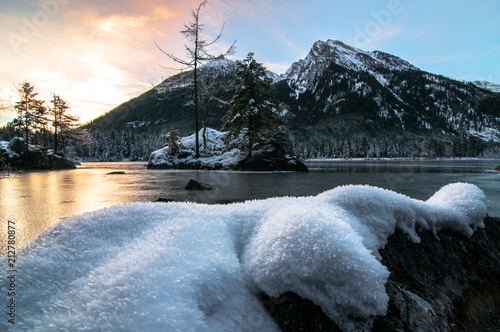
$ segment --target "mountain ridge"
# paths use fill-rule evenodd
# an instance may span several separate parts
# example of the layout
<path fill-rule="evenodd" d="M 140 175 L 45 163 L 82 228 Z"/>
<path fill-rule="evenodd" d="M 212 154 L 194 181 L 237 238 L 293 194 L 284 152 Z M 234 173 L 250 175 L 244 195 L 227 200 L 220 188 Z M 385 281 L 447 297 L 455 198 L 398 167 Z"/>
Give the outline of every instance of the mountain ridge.
<path fill-rule="evenodd" d="M 409 62 L 391 54 L 379 51 L 364 51 L 334 40 L 316 41 L 306 57 L 293 63 L 285 73 L 280 75 L 270 72 L 278 99 L 289 106 L 289 121 L 295 153 L 303 158 L 314 157 L 447 157 L 500 155 L 500 92 L 490 91 L 494 84 L 463 82 L 420 70 Z M 189 71 L 171 76 L 152 89 L 118 107 L 87 125 L 89 129 L 104 131 L 110 130 L 144 132 L 159 134 L 170 129 L 177 129 L 183 135 L 192 134 L 194 126 Z M 221 119 L 229 108 L 228 103 L 238 83 L 235 61 L 220 58 L 201 67 L 199 77 L 208 98 L 201 103 L 207 125 L 219 130 L 222 125 Z"/>

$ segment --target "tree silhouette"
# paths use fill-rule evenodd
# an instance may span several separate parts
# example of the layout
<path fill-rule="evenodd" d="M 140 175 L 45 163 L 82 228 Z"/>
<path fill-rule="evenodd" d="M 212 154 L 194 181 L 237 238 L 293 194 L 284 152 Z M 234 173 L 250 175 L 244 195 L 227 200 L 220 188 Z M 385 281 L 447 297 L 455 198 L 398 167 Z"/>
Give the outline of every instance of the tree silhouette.
<path fill-rule="evenodd" d="M 20 128 L 24 128 L 26 144 L 26 152 L 29 152 L 29 134 L 30 130 L 41 127 L 48 122 L 45 116 L 46 108 L 43 104 L 44 101 L 36 99 L 37 93 L 34 86 L 27 82 L 25 82 L 15 87 L 19 95 L 20 101 L 16 102 L 14 107 L 18 114 L 17 122 Z"/>
<path fill-rule="evenodd" d="M 62 140 L 64 146 L 65 139 L 69 138 L 71 129 L 75 127 L 77 122 L 79 121 L 79 117 L 71 115 L 66 112 L 69 106 L 66 100 L 61 99 L 59 95 L 53 94 L 53 99 L 51 100 L 52 106 L 49 110 L 53 118 L 52 125 L 54 129 L 54 152 L 57 153 L 58 152 L 59 140 Z"/>
<path fill-rule="evenodd" d="M 199 129 L 198 119 L 199 100 L 198 67 L 208 61 L 216 60 L 220 55 L 215 56 L 208 52 L 208 47 L 209 47 L 219 41 L 222 36 L 224 28 L 224 25 L 216 38 L 211 41 L 202 38 L 201 35 L 204 25 L 200 23 L 200 11 L 202 7 L 206 6 L 208 0 L 204 0 L 195 10 L 192 10 L 192 21 L 184 25 L 184 29 L 180 31 L 189 43 L 184 45 L 187 52 L 187 58 L 185 59 L 176 56 L 170 53 L 166 52 L 155 43 L 158 48 L 171 59 L 182 66 L 181 71 L 192 70 L 194 94 L 194 100 L 195 134 L 195 157 L 199 158 L 199 139 L 198 135 Z M 233 53 L 235 46 L 235 41 L 223 55 L 223 56 Z"/>

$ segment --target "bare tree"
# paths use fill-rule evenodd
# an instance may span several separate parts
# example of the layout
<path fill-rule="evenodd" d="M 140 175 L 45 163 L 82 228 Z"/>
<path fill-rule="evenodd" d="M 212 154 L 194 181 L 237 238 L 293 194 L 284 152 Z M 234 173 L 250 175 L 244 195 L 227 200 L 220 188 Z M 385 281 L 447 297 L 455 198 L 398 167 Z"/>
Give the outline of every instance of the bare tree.
<path fill-rule="evenodd" d="M 185 59 L 176 56 L 163 50 L 155 43 L 158 48 L 171 59 L 183 67 L 179 71 L 193 70 L 194 103 L 195 131 L 195 157 L 199 159 L 199 140 L 198 133 L 199 131 L 198 116 L 199 103 L 198 98 L 199 91 L 198 80 L 198 67 L 202 65 L 205 62 L 217 59 L 220 55 L 216 56 L 209 53 L 207 48 L 219 41 L 222 36 L 224 29 L 224 24 L 217 37 L 210 41 L 202 38 L 201 35 L 204 25 L 200 23 L 199 17 L 201 8 L 207 5 L 207 0 L 205 0 L 194 10 L 192 10 L 192 21 L 184 25 L 184 29 L 180 31 L 189 42 L 185 46 L 187 53 L 187 58 Z M 235 41 L 222 56 L 234 53 Z"/>

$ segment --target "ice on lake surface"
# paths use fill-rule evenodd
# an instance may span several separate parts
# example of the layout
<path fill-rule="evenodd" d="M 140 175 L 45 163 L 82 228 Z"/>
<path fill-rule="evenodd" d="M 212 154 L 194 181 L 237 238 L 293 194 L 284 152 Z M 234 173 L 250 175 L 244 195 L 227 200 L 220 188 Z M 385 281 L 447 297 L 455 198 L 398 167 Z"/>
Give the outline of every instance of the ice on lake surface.
<path fill-rule="evenodd" d="M 203 203 L 223 203 L 281 196 L 303 196 L 314 195 L 347 184 L 366 184 L 392 190 L 424 201 L 445 184 L 457 182 L 469 182 L 479 187 L 486 193 L 488 212 L 491 216 L 500 216 L 500 173 L 493 170 L 500 164 L 500 160 L 329 160 L 307 161 L 310 173 L 265 173 L 147 170 L 144 162 L 120 163 L 82 163 L 77 170 L 63 171 L 48 171 L 17 173 L 9 178 L 0 179 L 0 214 L 4 219 L 16 221 L 18 228 L 17 241 L 20 248 L 24 247 L 50 226 L 71 216 L 124 203 L 141 202 L 153 202 L 160 198 Z M 183 189 L 191 178 L 215 186 L 217 190 L 201 192 L 187 191 Z M 5 253 L 6 228 L 0 230 L 0 252 Z M 108 174 L 116 171 L 126 172 L 120 175 Z"/>
<path fill-rule="evenodd" d="M 390 272 L 378 260 L 378 251 L 397 228 L 408 234 L 414 242 L 420 241 L 416 229 L 427 229 L 437 233 L 442 229 L 450 229 L 469 237 L 477 227 L 483 227 L 482 220 L 486 213 L 486 199 L 482 190 L 473 184 L 456 183 L 444 186 L 425 202 L 382 188 L 357 185 L 341 186 L 314 196 L 272 198 L 225 205 L 211 205 L 191 203 L 133 203 L 114 206 L 70 218 L 55 225 L 18 254 L 17 261 L 19 291 L 15 301 L 21 309 L 15 328 L 25 330 L 88 330 L 97 331 L 120 330 L 171 331 L 233 331 L 249 329 L 274 332 L 277 328 L 258 300 L 257 294 L 262 291 L 272 296 L 291 291 L 316 303 L 342 328 L 351 332 L 366 329 L 365 323 L 351 319 L 352 315 L 365 318 L 386 313 L 388 297 L 384 287 Z M 12 327 L 4 319 L 2 331 Z M 1 292 L 7 295 L 6 286 L 3 282 Z"/>

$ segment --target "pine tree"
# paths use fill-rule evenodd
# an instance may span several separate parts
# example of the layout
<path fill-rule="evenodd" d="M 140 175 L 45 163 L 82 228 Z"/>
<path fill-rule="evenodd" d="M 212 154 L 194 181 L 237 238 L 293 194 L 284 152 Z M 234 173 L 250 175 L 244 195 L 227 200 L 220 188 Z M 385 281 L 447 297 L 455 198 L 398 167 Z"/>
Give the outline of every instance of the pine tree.
<path fill-rule="evenodd" d="M 67 111 L 70 108 L 66 100 L 61 99 L 59 95 L 53 94 L 52 105 L 50 112 L 53 117 L 52 125 L 54 129 L 54 152 L 58 153 L 59 143 L 61 141 L 64 151 L 65 141 L 69 139 L 75 139 L 77 135 L 73 131 L 76 126 L 77 122 L 79 121 L 79 117 L 68 114 Z"/>
<path fill-rule="evenodd" d="M 285 105 L 279 103 L 273 95 L 272 82 L 264 67 L 253 58 L 254 54 L 250 52 L 245 60 L 238 62 L 237 74 L 241 80 L 230 103 L 230 109 L 223 119 L 223 130 L 229 132 L 226 136 L 226 148 L 231 149 L 236 141 L 244 151 L 248 151 L 248 156 L 252 156 L 254 144 L 273 141 L 281 146 L 282 148 L 289 149 L 291 144 L 290 136 L 284 119 Z"/>
<path fill-rule="evenodd" d="M 42 127 L 48 122 L 45 116 L 46 111 L 46 107 L 43 105 L 44 101 L 36 99 L 37 93 L 34 86 L 27 82 L 17 85 L 16 87 L 20 100 L 13 106 L 19 115 L 17 121 L 19 127 L 24 129 L 26 144 L 26 152 L 29 152 L 29 131 Z"/>
<path fill-rule="evenodd" d="M 180 137 L 177 130 L 171 130 L 165 134 L 165 144 L 164 146 L 169 148 L 169 153 L 170 155 L 174 155 L 181 149 L 182 145 L 180 138 Z"/>

